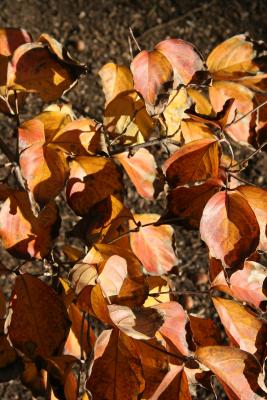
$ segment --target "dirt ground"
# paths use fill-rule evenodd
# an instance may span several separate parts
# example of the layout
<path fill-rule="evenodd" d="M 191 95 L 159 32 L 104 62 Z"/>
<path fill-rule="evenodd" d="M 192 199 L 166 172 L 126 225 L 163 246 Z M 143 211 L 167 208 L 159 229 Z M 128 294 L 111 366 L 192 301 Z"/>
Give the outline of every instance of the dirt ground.
<path fill-rule="evenodd" d="M 89 66 L 89 73 L 69 95 L 70 100 L 88 116 L 101 120 L 104 100 L 97 72 L 105 62 L 112 61 L 129 65 L 130 55 L 128 43 L 129 26 L 133 29 L 141 48 L 148 48 L 167 37 L 179 37 L 196 45 L 205 56 L 218 43 L 235 34 L 247 32 L 255 39 L 267 40 L 266 18 L 267 12 L 267 0 L 216 0 L 210 1 L 188 0 L 175 1 L 167 0 L 94 0 L 26 0 L 0 0 L 0 27 L 22 27 L 29 31 L 35 39 L 43 32 L 49 33 L 64 44 L 74 56 Z M 180 228 L 176 228 L 176 246 L 179 259 L 177 285 L 182 285 L 183 289 L 205 288 L 207 268 L 207 256 L 205 248 L 199 238 L 198 232 L 190 232 Z M 245 177 L 256 184 L 267 187 L 267 156 L 261 155 L 250 164 Z M 15 381 L 8 384 L 0 384 L 0 398 L 4 400 L 9 399 L 32 399 L 31 393 Z M 198 299 L 179 299 L 193 312 L 205 316 L 211 315 L 214 311 L 210 306 L 208 298 Z M 154 204 L 137 198 L 129 184 L 127 189 L 128 197 L 127 203 L 138 212 L 159 211 Z M 10 127 L 3 116 L 0 116 L 1 137 L 10 140 Z M 32 116 L 41 110 L 41 101 L 36 101 L 27 110 L 27 114 Z M 2 263 L 14 265 L 14 260 L 1 250 Z M 8 295 L 8 286 L 5 282 L 6 277 L 2 276 L 0 282 Z M 200 392 L 197 399 L 212 399 L 204 392 Z M 223 400 L 223 395 L 219 395 L 218 399 Z"/>

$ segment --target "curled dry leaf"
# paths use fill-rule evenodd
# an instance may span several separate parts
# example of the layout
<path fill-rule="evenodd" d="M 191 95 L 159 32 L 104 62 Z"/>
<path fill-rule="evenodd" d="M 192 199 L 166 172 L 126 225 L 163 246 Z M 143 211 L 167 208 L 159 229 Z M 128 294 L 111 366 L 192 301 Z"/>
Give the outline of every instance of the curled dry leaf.
<path fill-rule="evenodd" d="M 145 383 L 140 359 L 137 354 L 135 344 L 133 339 L 125 335 L 117 329 L 105 330 L 98 338 L 95 345 L 94 358 L 90 368 L 89 377 L 86 384 L 87 389 L 93 398 L 97 399 L 116 400 L 137 400 L 145 387 Z"/>
<path fill-rule="evenodd" d="M 100 69 L 99 74 L 101 79 L 106 101 L 106 105 L 111 101 L 119 94 L 126 91 L 133 89 L 133 80 L 131 72 L 128 67 L 123 65 L 119 65 L 114 63 L 107 63 Z"/>
<path fill-rule="evenodd" d="M 154 197 L 155 190 L 154 186 L 157 174 L 157 168 L 156 163 L 154 157 L 147 149 L 141 148 L 131 157 L 128 156 L 130 155 L 126 152 L 118 154 L 116 157 L 122 165 L 133 183 L 139 195 L 145 198 L 145 199 L 152 200 Z"/>
<path fill-rule="evenodd" d="M 245 198 L 249 204 L 255 214 L 260 227 L 260 240 L 258 250 L 267 251 L 267 239 L 266 235 L 267 217 L 267 190 L 257 187 L 245 185 L 241 185 L 237 189 Z"/>
<path fill-rule="evenodd" d="M 254 213 L 246 200 L 237 190 L 227 192 L 221 192 L 217 193 L 209 200 L 204 209 L 200 224 L 200 231 L 201 237 L 208 247 L 212 256 L 220 260 L 225 268 L 238 269 L 249 255 L 250 256 L 256 249 L 258 245 L 260 232 L 258 223 Z"/>
<path fill-rule="evenodd" d="M 18 47 L 13 54 L 8 69 L 8 88 L 19 91 L 38 93 L 44 101 L 53 101 L 59 98 L 64 92 L 72 87 L 76 82 L 80 75 L 86 72 L 86 66 L 78 63 L 72 59 L 64 48 L 54 39 L 47 35 L 43 35 L 39 38 L 39 42 L 27 43 Z"/>
<path fill-rule="evenodd" d="M 50 252 L 52 245 L 52 240 L 57 236 L 60 223 L 58 209 L 55 203 L 51 201 L 42 209 L 37 217 L 33 213 L 27 192 L 21 191 L 10 191 L 10 195 L 1 207 L 0 216 L 0 235 L 4 248 L 16 257 L 23 258 L 34 258 L 41 259 L 46 257 Z"/>
<path fill-rule="evenodd" d="M 61 352 L 68 334 L 70 325 L 66 309 L 61 299 L 53 289 L 39 279 L 27 274 L 17 276 L 11 299 L 11 308 L 12 312 L 10 321 L 6 324 L 9 338 L 12 344 L 26 355 L 32 358 L 39 356 L 44 358 L 56 355 Z"/>
<path fill-rule="evenodd" d="M 252 261 L 245 261 L 243 269 L 237 271 L 231 275 L 230 280 L 230 287 L 227 283 L 223 271 L 220 272 L 215 278 L 212 283 L 213 288 L 227 293 L 241 301 L 244 301 L 254 306 L 262 309 L 266 309 L 267 301 L 267 273 L 266 268 L 262 265 L 256 262 Z"/>
<path fill-rule="evenodd" d="M 173 249 L 172 243 L 173 229 L 170 225 L 155 226 L 149 225 L 150 226 L 141 227 L 139 231 L 130 233 L 130 239 L 132 250 L 142 263 L 145 270 L 148 274 L 155 275 L 161 275 L 171 270 L 177 262 L 177 258 Z M 135 222 L 139 222 L 143 225 L 156 223 L 160 216 L 156 214 L 134 214 Z M 130 229 L 134 229 L 136 226 L 134 222 L 130 220 L 129 223 Z"/>
<path fill-rule="evenodd" d="M 213 297 L 213 302 L 228 336 L 230 340 L 239 346 L 241 350 L 247 351 L 252 354 L 261 362 L 266 357 L 266 346 L 267 326 L 264 322 L 257 318 L 255 314 L 248 310 L 243 306 L 234 301 L 217 297 Z"/>
<path fill-rule="evenodd" d="M 181 185 L 193 183 L 197 181 L 201 181 L 218 176 L 219 161 L 220 157 L 219 145 L 217 139 L 201 139 L 185 144 L 182 148 L 178 150 L 165 162 L 164 169 L 165 170 L 168 183 L 172 188 Z"/>
<path fill-rule="evenodd" d="M 225 346 L 209 346 L 198 348 L 195 354 L 196 358 L 213 372 L 223 386 L 225 391 L 230 399 L 247 400 L 260 400 L 266 397 L 266 389 L 263 380 L 262 370 L 260 365 L 254 356 L 246 352 L 236 348 Z"/>
<path fill-rule="evenodd" d="M 117 172 L 115 164 L 110 160 L 102 157 L 90 156 L 87 157 L 79 156 L 71 162 L 69 178 L 67 182 L 66 191 L 67 199 L 70 206 L 75 212 L 77 214 L 83 216 L 89 212 L 90 208 L 100 201 L 117 191 L 121 190 L 121 185 L 119 173 Z"/>
<path fill-rule="evenodd" d="M 176 219 L 171 223 L 183 225 L 193 228 L 198 228 L 199 226 L 204 208 L 211 197 L 216 193 L 221 190 L 223 183 L 219 178 L 210 178 L 205 183 L 189 187 L 178 187 L 171 190 L 167 197 L 167 213 L 161 220 L 163 221 L 172 218 Z"/>
<path fill-rule="evenodd" d="M 132 309 L 128 307 L 114 304 L 112 305 L 108 305 L 108 309 L 110 317 L 114 325 L 124 333 L 128 336 L 140 340 L 146 340 L 154 337 L 157 332 L 164 322 L 164 317 L 162 312 L 160 308 L 136 307 Z"/>
<path fill-rule="evenodd" d="M 208 346 L 217 345 L 221 343 L 221 334 L 220 330 L 216 325 L 212 319 L 204 318 L 192 315 L 189 315 L 190 326 L 192 333 L 194 343 L 198 346 Z"/>

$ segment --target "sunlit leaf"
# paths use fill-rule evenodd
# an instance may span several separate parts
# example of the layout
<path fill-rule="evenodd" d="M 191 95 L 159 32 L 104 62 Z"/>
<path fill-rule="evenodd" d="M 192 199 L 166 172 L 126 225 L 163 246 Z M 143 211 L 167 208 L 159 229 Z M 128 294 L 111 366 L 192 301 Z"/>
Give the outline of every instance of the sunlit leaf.
<path fill-rule="evenodd" d="M 245 198 L 238 191 L 230 191 L 228 192 L 221 192 L 217 193 L 209 200 L 204 209 L 200 224 L 200 232 L 202 240 L 206 243 L 212 256 L 222 261 L 224 268 L 239 268 L 246 258 L 254 252 L 258 245 L 260 232 L 258 223 L 255 215 Z"/>
<path fill-rule="evenodd" d="M 156 214 L 135 214 L 134 217 L 136 222 L 140 221 L 142 225 L 148 224 L 152 224 L 142 228 L 137 232 L 131 232 L 130 236 L 131 246 L 135 255 L 140 259 L 147 273 L 154 275 L 160 275 L 172 269 L 172 268 L 177 262 L 177 258 L 174 252 L 172 245 L 173 228 L 169 225 L 155 226 L 151 225 L 158 220 L 160 216 Z M 136 225 L 130 219 L 130 229 L 134 229 Z"/>

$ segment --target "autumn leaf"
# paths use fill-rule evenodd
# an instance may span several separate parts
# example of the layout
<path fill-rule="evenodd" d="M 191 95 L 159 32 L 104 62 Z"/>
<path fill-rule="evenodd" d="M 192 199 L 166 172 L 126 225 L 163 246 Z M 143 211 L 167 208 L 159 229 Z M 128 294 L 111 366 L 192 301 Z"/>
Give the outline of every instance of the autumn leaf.
<path fill-rule="evenodd" d="M 266 388 L 264 387 L 261 367 L 255 357 L 246 352 L 236 348 L 225 346 L 209 346 L 198 348 L 195 354 L 196 358 L 203 364 L 209 368 L 217 377 L 222 384 L 226 393 L 231 399 L 246 400 L 259 400 L 264 398 L 266 394 Z"/>
<path fill-rule="evenodd" d="M 243 185 L 236 188 L 245 198 L 249 204 L 255 214 L 260 227 L 260 240 L 258 250 L 267 251 L 267 239 L 266 235 L 267 215 L 267 190 L 253 186 Z"/>
<path fill-rule="evenodd" d="M 137 190 L 138 194 L 146 199 L 151 200 L 154 198 L 155 191 L 154 187 L 157 175 L 157 168 L 156 163 L 154 157 L 147 149 L 141 148 L 131 157 L 128 156 L 130 155 L 126 152 L 116 155 L 116 159 L 121 163 L 129 177 L 133 183 Z"/>
<path fill-rule="evenodd" d="M 164 318 L 163 314 L 158 306 L 153 308 L 145 307 L 139 307 L 131 308 L 124 306 L 113 304 L 112 305 L 108 305 L 108 309 L 110 317 L 114 325 L 124 333 L 129 336 L 135 339 L 141 340 L 146 340 L 154 337 L 157 332 L 164 322 Z"/>
<path fill-rule="evenodd" d="M 16 49 L 12 56 L 8 71 L 8 88 L 20 91 L 38 93 L 44 101 L 52 101 L 56 100 L 68 89 L 75 84 L 80 75 L 86 72 L 86 67 L 73 60 L 59 42 L 52 38 L 46 34 L 40 35 L 39 42 L 35 42 L 23 44 Z"/>
<path fill-rule="evenodd" d="M 213 297 L 213 302 L 216 309 L 228 335 L 231 341 L 238 345 L 240 349 L 248 352 L 254 355 L 260 362 L 265 358 L 266 350 L 266 344 L 267 326 L 250 311 L 243 306 L 232 300 L 225 299 L 218 297 Z"/>
<path fill-rule="evenodd" d="M 107 63 L 100 69 L 99 74 L 101 79 L 104 92 L 106 100 L 106 105 L 111 101 L 119 94 L 126 91 L 133 89 L 133 80 L 131 72 L 126 66 L 113 63 Z"/>
<path fill-rule="evenodd" d="M 255 215 L 248 203 L 240 193 L 235 191 L 217 193 L 209 200 L 204 209 L 200 224 L 200 231 L 201 237 L 208 247 L 212 256 L 220 260 L 225 268 L 231 268 L 236 269 L 240 267 L 246 258 L 254 252 L 258 245 L 259 239 L 259 226 Z"/>
<path fill-rule="evenodd" d="M 162 106 L 156 107 L 160 101 L 161 97 L 165 95 L 165 101 L 167 100 L 166 95 L 167 92 L 166 87 L 171 85 L 173 80 L 173 69 L 171 64 L 163 54 L 163 53 L 156 49 L 151 51 L 143 50 L 134 58 L 131 64 L 131 69 L 134 81 L 134 88 L 141 94 L 147 105 L 147 110 L 149 114 L 156 114 L 160 109 L 162 112 Z"/>
<path fill-rule="evenodd" d="M 170 271 L 177 262 L 177 258 L 173 249 L 172 244 L 173 228 L 169 225 L 155 226 L 151 225 L 158 220 L 160 216 L 156 214 L 135 214 L 134 218 L 137 223 L 139 222 L 143 225 L 152 223 L 148 226 L 141 227 L 138 232 L 130 232 L 130 238 L 131 246 L 135 255 L 140 259 L 146 272 L 152 275 L 160 275 L 169 271 Z M 130 229 L 134 229 L 136 226 L 134 222 L 130 220 L 129 223 Z"/>
<path fill-rule="evenodd" d="M 68 181 L 67 180 L 66 193 L 68 202 L 72 209 L 79 215 L 84 215 L 88 213 L 91 207 L 92 207 L 97 203 L 110 195 L 121 190 L 121 185 L 120 178 L 115 165 L 111 160 L 100 157 L 93 156 L 89 157 L 81 156 L 76 158 L 71 162 L 70 169 L 70 175 Z"/>
<path fill-rule="evenodd" d="M 21 191 L 10 191 L 10 195 L 1 207 L 0 216 L 0 236 L 2 240 L 3 247 L 16 257 L 23 258 L 35 258 L 39 259 L 44 258 L 49 254 L 52 246 L 52 240 L 57 236 L 60 223 L 57 206 L 52 200 L 42 209 L 37 217 L 33 213 L 27 192 Z"/>
<path fill-rule="evenodd" d="M 218 173 L 220 154 L 218 141 L 215 139 L 200 139 L 186 144 L 179 149 L 165 162 L 164 167 L 168 184 L 173 188 L 174 187 L 195 182 L 217 177 Z"/>
<path fill-rule="evenodd" d="M 199 227 L 200 222 L 204 208 L 211 197 L 216 193 L 221 190 L 223 183 L 220 179 L 210 178 L 205 183 L 189 187 L 178 187 L 171 190 L 167 197 L 167 214 L 161 218 L 162 222 L 169 219 L 173 219 L 173 224 L 183 225 L 195 228 Z"/>
<path fill-rule="evenodd" d="M 60 298 L 53 289 L 39 279 L 28 274 L 17 276 L 11 299 L 11 305 L 12 313 L 10 322 L 7 327 L 9 338 L 13 345 L 29 357 L 34 358 L 38 356 L 44 357 L 49 357 L 57 354 L 63 350 L 63 346 L 68 334 L 70 324 L 67 315 L 66 309 Z"/>
<path fill-rule="evenodd" d="M 138 400 L 139 394 L 143 392 L 145 385 L 140 359 L 137 355 L 133 339 L 128 337 L 118 330 L 114 329 L 112 330 L 105 330 L 98 338 L 96 342 L 93 361 L 90 370 L 90 374 L 86 384 L 87 388 L 93 397 L 97 399 L 116 400 Z"/>
<path fill-rule="evenodd" d="M 237 271 L 232 274 L 230 278 L 230 285 L 227 284 L 223 271 L 220 272 L 215 278 L 212 283 L 212 287 L 217 290 L 220 290 L 227 293 L 241 301 L 244 301 L 254 306 L 259 308 L 266 309 L 267 301 L 267 293 L 266 288 L 267 276 L 267 272 L 265 267 L 257 262 L 247 260 L 244 264 L 243 269 Z"/>

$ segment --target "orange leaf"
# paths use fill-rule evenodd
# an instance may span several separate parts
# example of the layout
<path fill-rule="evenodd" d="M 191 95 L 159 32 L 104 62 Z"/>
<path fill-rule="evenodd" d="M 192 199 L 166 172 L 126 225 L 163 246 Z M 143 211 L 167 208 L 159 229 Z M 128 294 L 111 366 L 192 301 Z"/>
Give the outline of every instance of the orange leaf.
<path fill-rule="evenodd" d="M 205 180 L 209 178 L 218 176 L 218 172 L 220 155 L 218 141 L 215 139 L 200 139 L 186 144 L 180 149 L 175 152 L 165 163 L 164 167 L 168 183 L 171 187 L 175 187 L 179 185 L 189 184 L 198 181 Z"/>
<path fill-rule="evenodd" d="M 106 100 L 106 105 L 111 101 L 119 94 L 126 91 L 133 89 L 133 80 L 131 72 L 126 66 L 113 63 L 107 63 L 100 69 L 99 74 L 101 78 L 104 92 Z"/>
<path fill-rule="evenodd" d="M 59 219 L 57 206 L 53 201 L 48 203 L 41 211 L 37 217 L 33 213 L 27 192 L 21 191 L 11 191 L 9 197 L 1 207 L 0 216 L 1 223 L 0 228 L 0 236 L 3 242 L 3 246 L 12 254 L 16 257 L 25 258 L 31 258 L 33 257 L 38 259 L 45 258 L 51 250 L 53 238 L 57 235 L 59 224 Z"/>
<path fill-rule="evenodd" d="M 67 180 L 66 193 L 68 202 L 72 209 L 79 215 L 83 215 L 87 214 L 92 206 L 115 192 L 120 190 L 121 188 L 120 178 L 114 163 L 108 159 L 101 157 L 86 157 L 80 156 L 71 162 L 70 176 L 68 182 Z"/>
<path fill-rule="evenodd" d="M 141 148 L 131 157 L 128 157 L 128 152 L 121 153 L 115 156 L 122 165 L 136 188 L 138 194 L 146 199 L 151 200 L 154 198 L 154 193 L 155 191 L 154 186 L 156 178 L 157 173 L 156 164 L 154 157 L 147 149 Z"/>
<path fill-rule="evenodd" d="M 224 268 L 239 268 L 246 258 L 254 252 L 257 247 L 259 240 L 259 226 L 254 213 L 249 205 L 242 195 L 235 190 L 235 191 L 217 193 L 209 200 L 204 209 L 200 224 L 200 231 L 201 237 L 208 247 L 212 256 L 222 261 Z"/>
<path fill-rule="evenodd" d="M 9 65 L 8 74 L 8 87 L 14 90 L 38 93 L 44 101 L 53 101 L 57 99 L 76 82 L 78 78 L 81 74 L 86 72 L 86 67 L 71 59 L 68 53 L 58 42 L 47 35 L 42 35 L 37 42 L 24 44 L 17 48 L 13 54 L 12 59 Z"/>
<path fill-rule="evenodd" d="M 90 371 L 90 375 L 87 381 L 86 386 L 94 399 L 119 400 L 138 400 L 139 394 L 143 392 L 145 386 L 140 359 L 136 353 L 134 340 L 121 333 L 119 330 L 114 329 L 112 330 L 105 330 L 98 338 L 95 345 L 94 358 Z"/>
<path fill-rule="evenodd" d="M 154 275 L 161 275 L 172 269 L 172 268 L 177 262 L 177 258 L 174 252 L 172 245 L 173 228 L 169 225 L 155 226 L 152 225 L 143 227 L 137 232 L 130 232 L 130 238 L 131 246 L 135 255 L 140 259 L 147 273 Z M 156 214 L 135 214 L 134 217 L 137 222 L 141 222 L 142 225 L 155 222 L 159 219 L 160 216 Z M 130 229 L 134 229 L 136 225 L 130 219 L 129 223 Z"/>
<path fill-rule="evenodd" d="M 228 336 L 232 340 L 240 347 L 240 349 L 248 352 L 254 355 L 260 362 L 265 358 L 266 350 L 266 346 L 267 326 L 252 313 L 243 306 L 232 300 L 229 300 L 217 297 L 213 297 L 213 302 Z"/>
<path fill-rule="evenodd" d="M 29 357 L 34 357 L 38 356 L 45 357 L 49 357 L 56 354 L 62 350 L 69 330 L 69 321 L 67 315 L 66 309 L 62 301 L 55 291 L 42 281 L 28 274 L 17 276 L 11 299 L 12 314 L 10 323 L 8 327 L 8 335 L 13 345 Z"/>
<path fill-rule="evenodd" d="M 226 346 L 208 346 L 198 348 L 195 355 L 197 359 L 214 373 L 222 384 L 230 399 L 247 400 L 260 400 L 264 398 L 266 394 L 263 382 L 263 378 L 260 365 L 256 359 L 250 354 L 238 349 Z"/>

